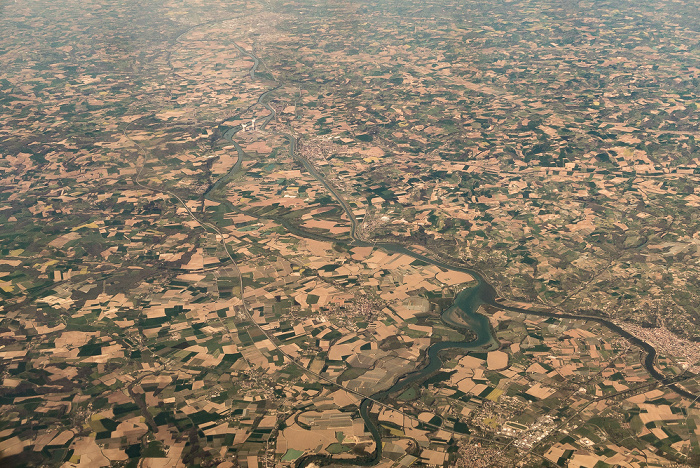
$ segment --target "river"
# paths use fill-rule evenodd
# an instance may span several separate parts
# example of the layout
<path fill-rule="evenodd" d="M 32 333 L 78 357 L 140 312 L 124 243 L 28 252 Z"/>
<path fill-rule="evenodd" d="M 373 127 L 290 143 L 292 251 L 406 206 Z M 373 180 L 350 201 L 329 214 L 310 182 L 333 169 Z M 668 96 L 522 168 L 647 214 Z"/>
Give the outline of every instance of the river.
<path fill-rule="evenodd" d="M 328 190 L 345 212 L 351 224 L 352 246 L 370 246 L 390 252 L 403 254 L 446 270 L 466 272 L 476 279 L 476 285 L 461 291 L 456 297 L 453 305 L 442 314 L 441 318 L 445 324 L 456 329 L 465 329 L 465 323 L 475 336 L 474 340 L 459 342 L 446 341 L 434 344 L 428 348 L 424 367 L 403 376 L 389 388 L 362 400 L 360 406 L 360 414 L 375 442 L 376 449 L 370 456 L 343 460 L 321 455 L 304 456 L 296 462 L 298 467 L 308 466 L 311 462 L 324 463 L 331 461 L 336 464 L 375 465 L 381 460 L 382 450 L 381 435 L 370 414 L 370 407 L 374 401 L 381 401 L 411 384 L 419 383 L 440 369 L 443 364 L 439 353 L 451 349 L 459 349 L 465 351 L 498 349 L 498 341 L 493 335 L 488 318 L 477 311 L 484 304 L 504 310 L 535 316 L 594 321 L 625 338 L 646 352 L 643 364 L 651 376 L 680 395 L 695 401 L 698 397 L 675 384 L 655 368 L 656 352 L 654 347 L 627 332 L 619 326 L 604 318 L 534 310 L 504 305 L 498 302 L 496 291 L 480 273 L 465 266 L 445 262 L 413 251 L 400 243 L 380 242 L 367 242 L 357 236 L 357 222 L 349 205 L 342 196 L 316 169 L 313 164 L 297 152 L 295 138 L 291 135 L 285 135 L 289 142 L 290 155 L 302 164 L 306 170 Z M 237 161 L 229 171 L 207 190 L 206 196 L 225 185 L 240 168 L 245 154 L 233 138 L 237 130 L 233 128 L 224 128 L 224 137 L 234 144 L 239 156 Z M 275 110 L 264 100 L 275 88 L 266 91 L 260 95 L 257 102 L 271 112 L 264 118 L 260 128 L 264 128 L 275 115 Z M 255 79 L 255 72 L 260 62 L 253 52 L 249 52 L 234 44 L 239 51 L 255 60 L 250 72 L 251 79 Z M 311 234 L 282 222 L 296 235 L 313 238 Z M 346 243 L 335 238 L 336 243 Z"/>

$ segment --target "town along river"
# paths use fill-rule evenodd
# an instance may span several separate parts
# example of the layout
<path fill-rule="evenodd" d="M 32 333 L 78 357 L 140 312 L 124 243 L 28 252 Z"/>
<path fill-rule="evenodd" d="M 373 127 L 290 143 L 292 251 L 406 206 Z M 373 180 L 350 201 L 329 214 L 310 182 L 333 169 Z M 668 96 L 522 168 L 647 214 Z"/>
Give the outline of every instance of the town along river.
<path fill-rule="evenodd" d="M 440 357 L 440 352 L 451 349 L 459 349 L 467 351 L 486 351 L 496 349 L 499 345 L 492 333 L 488 318 L 477 312 L 480 306 L 495 302 L 495 290 L 476 273 L 461 267 L 449 266 L 410 251 L 396 244 L 386 244 L 377 246 L 396 252 L 404 253 L 418 259 L 447 268 L 471 273 L 477 280 L 477 285 L 462 291 L 456 296 L 452 306 L 443 312 L 442 319 L 447 325 L 458 330 L 469 329 L 476 337 L 470 341 L 445 341 L 434 344 L 428 347 L 425 366 L 402 377 L 391 387 L 362 400 L 360 407 L 360 414 L 364 421 L 366 427 L 374 439 L 376 448 L 372 455 L 350 459 L 331 459 L 331 457 L 320 455 L 312 455 L 299 460 L 298 467 L 307 467 L 311 462 L 322 463 L 331 461 L 335 464 L 370 466 L 378 463 L 382 454 L 382 440 L 377 426 L 369 413 L 370 406 L 376 401 L 382 401 L 389 396 L 397 393 L 412 384 L 418 384 L 442 368 L 443 362 Z"/>
<path fill-rule="evenodd" d="M 387 243 L 372 244 L 356 239 L 354 245 L 367 246 L 372 245 L 394 253 L 401 253 L 448 270 L 466 272 L 476 278 L 477 284 L 460 292 L 456 297 L 452 305 L 442 315 L 442 321 L 449 326 L 458 330 L 467 328 L 476 336 L 473 340 L 460 342 L 446 341 L 433 344 L 428 349 L 424 367 L 402 377 L 391 387 L 362 400 L 360 407 L 360 414 L 377 447 L 372 454 L 351 459 L 339 459 L 323 455 L 309 455 L 298 460 L 297 467 L 305 467 L 314 462 L 322 465 L 331 462 L 335 465 L 371 466 L 378 463 L 382 455 L 382 440 L 377 426 L 371 416 L 369 410 L 373 402 L 381 402 L 391 395 L 396 394 L 411 384 L 419 384 L 441 368 L 443 364 L 439 354 L 444 350 L 457 349 L 467 351 L 488 351 L 497 349 L 498 343 L 492 332 L 488 318 L 477 311 L 483 304 L 501 309 L 531 315 L 562 319 L 587 320 L 597 322 L 643 349 L 647 353 L 642 363 L 651 376 L 680 395 L 690 399 L 699 398 L 676 384 L 673 379 L 665 376 L 654 367 L 657 352 L 651 345 L 634 336 L 609 320 L 599 317 L 541 311 L 503 305 L 496 301 L 497 294 L 495 290 L 479 273 L 461 266 L 443 263 L 414 252 L 399 244 Z"/>

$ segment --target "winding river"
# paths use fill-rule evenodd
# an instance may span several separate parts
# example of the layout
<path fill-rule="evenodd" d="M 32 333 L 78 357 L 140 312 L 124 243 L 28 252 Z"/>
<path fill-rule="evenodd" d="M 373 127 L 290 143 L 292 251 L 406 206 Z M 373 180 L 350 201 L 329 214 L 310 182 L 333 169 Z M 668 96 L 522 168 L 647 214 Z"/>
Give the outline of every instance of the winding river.
<path fill-rule="evenodd" d="M 377 447 L 371 456 L 354 459 L 331 459 L 335 464 L 373 465 L 378 463 L 382 454 L 382 441 L 380 432 L 369 413 L 372 403 L 381 401 L 412 384 L 418 384 L 442 367 L 440 352 L 451 349 L 459 349 L 467 351 L 497 349 L 499 344 L 492 332 L 488 318 L 477 311 L 483 305 L 489 305 L 500 309 L 535 316 L 594 321 L 630 341 L 646 353 L 643 364 L 651 376 L 680 395 L 693 400 L 698 397 L 675 384 L 671 378 L 665 376 L 655 368 L 656 350 L 648 343 L 632 335 L 614 323 L 604 318 L 534 310 L 505 305 L 498 302 L 496 291 L 479 272 L 460 265 L 445 262 L 416 252 L 399 243 L 383 242 L 368 242 L 357 236 L 357 221 L 349 205 L 335 187 L 328 182 L 305 157 L 297 151 L 295 138 L 290 135 L 285 135 L 289 142 L 290 155 L 304 166 L 307 172 L 323 185 L 342 208 L 351 223 L 350 242 L 330 238 L 332 242 L 356 246 L 376 247 L 392 253 L 399 253 L 446 270 L 468 273 L 477 281 L 475 285 L 460 292 L 455 298 L 453 305 L 442 314 L 442 322 L 455 329 L 464 329 L 465 325 L 477 336 L 474 340 L 461 342 L 447 341 L 436 343 L 428 348 L 424 367 L 403 376 L 389 388 L 361 400 L 360 414 Z M 206 196 L 224 186 L 240 169 L 245 153 L 234 138 L 238 128 L 222 127 L 225 139 L 233 143 L 238 153 L 238 159 L 232 168 L 204 192 Z M 259 97 L 257 103 L 266 108 L 271 113 L 263 118 L 259 128 L 264 128 L 275 115 L 275 110 L 264 100 L 275 88 L 266 91 Z M 304 467 L 313 462 L 322 464 L 331 460 L 329 456 L 311 455 L 299 459 L 297 466 Z M 254 63 L 249 73 L 251 78 L 255 80 L 255 72 L 260 62 L 254 54 L 234 44 L 239 52 L 253 59 Z M 309 238 L 324 237 L 308 233 L 282 220 L 282 224 L 296 235 Z"/>

